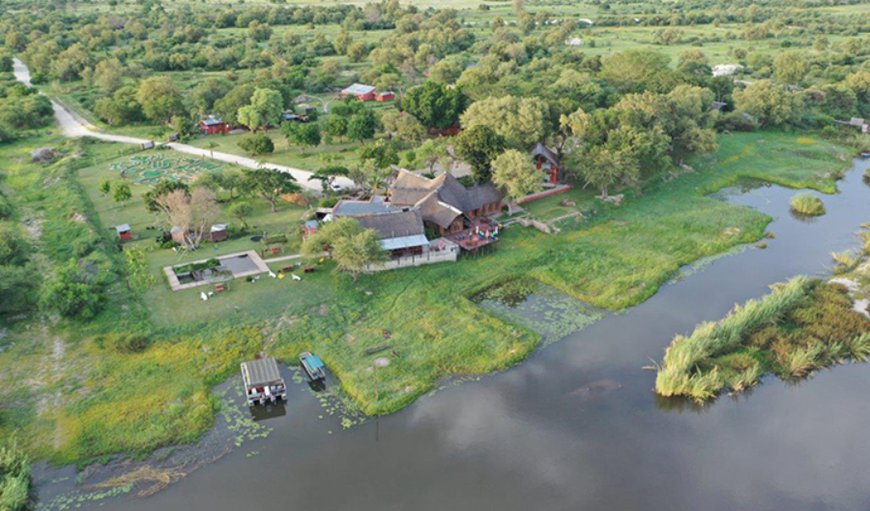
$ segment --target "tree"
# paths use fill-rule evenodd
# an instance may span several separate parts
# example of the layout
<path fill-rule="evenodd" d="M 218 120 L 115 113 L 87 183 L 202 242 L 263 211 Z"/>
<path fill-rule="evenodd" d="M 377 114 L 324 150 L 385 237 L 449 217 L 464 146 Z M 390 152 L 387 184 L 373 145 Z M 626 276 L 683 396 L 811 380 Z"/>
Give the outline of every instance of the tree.
<path fill-rule="evenodd" d="M 612 54 L 604 59 L 600 77 L 607 81 L 621 92 L 641 92 L 645 90 L 664 93 L 670 90 L 676 83 L 674 72 L 670 70 L 669 64 L 670 58 L 664 54 L 647 50 L 636 49 Z"/>
<path fill-rule="evenodd" d="M 423 125 L 413 116 L 406 112 L 402 112 L 388 111 L 383 114 L 381 120 L 384 132 L 391 138 L 394 136 L 402 140 L 409 142 L 420 142 L 426 135 L 426 131 Z"/>
<path fill-rule="evenodd" d="M 239 147 L 252 155 L 269 154 L 274 151 L 274 145 L 271 139 L 268 135 L 261 133 L 247 135 L 238 142 Z"/>
<path fill-rule="evenodd" d="M 175 190 L 180 190 L 187 194 L 191 193 L 188 186 L 185 182 L 166 179 L 162 179 L 147 192 L 143 196 L 147 211 L 154 213 L 159 211 L 159 207 L 156 200 L 159 197 Z"/>
<path fill-rule="evenodd" d="M 245 192 L 252 195 L 257 195 L 263 198 L 270 204 L 272 213 L 276 211 L 277 200 L 281 195 L 300 192 L 300 188 L 295 179 L 291 174 L 271 169 L 257 169 L 253 170 L 245 169 L 243 172 L 244 179 L 242 187 Z"/>
<path fill-rule="evenodd" d="M 737 111 L 753 116 L 762 127 L 769 126 L 776 126 L 790 123 L 798 119 L 801 114 L 800 105 L 795 96 L 781 87 L 768 80 L 759 80 L 751 84 L 744 89 L 735 91 L 733 95 Z"/>
<path fill-rule="evenodd" d="M 213 192 L 203 187 L 196 187 L 188 194 L 181 190 L 175 190 L 156 198 L 158 210 L 164 217 L 168 224 L 174 227 L 179 227 L 183 233 L 183 245 L 187 248 L 192 250 L 197 248 L 201 242 L 205 234 L 218 219 L 220 214 L 220 210 Z"/>
<path fill-rule="evenodd" d="M 605 147 L 601 147 L 586 153 L 583 158 L 576 161 L 576 168 L 579 168 L 579 174 L 587 183 L 598 188 L 602 199 L 607 199 L 609 195 L 609 187 L 627 179 L 635 178 L 639 169 L 624 152 Z"/>
<path fill-rule="evenodd" d="M 473 103 L 460 118 L 464 130 L 480 125 L 488 126 L 503 137 L 508 147 L 526 151 L 534 143 L 544 140 L 550 132 L 549 115 L 549 108 L 546 102 L 536 97 L 520 98 L 512 96 L 487 98 Z"/>
<path fill-rule="evenodd" d="M 77 317 L 81 319 L 88 319 L 94 317 L 101 309 L 104 295 L 99 284 L 94 280 L 89 272 L 80 268 L 76 260 L 71 259 L 67 263 L 59 265 L 56 269 L 54 274 L 46 283 L 42 290 L 41 302 L 44 308 L 56 311 L 66 317 Z"/>
<path fill-rule="evenodd" d="M 315 147 L 319 145 L 321 141 L 321 134 L 319 126 L 314 123 L 285 122 L 282 126 L 282 132 L 290 143 L 300 147 L 304 151 L 305 146 Z"/>
<path fill-rule="evenodd" d="M 371 161 L 376 168 L 381 169 L 387 168 L 391 165 L 396 165 L 400 161 L 394 144 L 383 140 L 379 140 L 375 142 L 365 145 L 360 148 L 360 158 L 364 161 Z"/>
<path fill-rule="evenodd" d="M 432 139 L 428 139 L 414 151 L 414 163 L 417 168 L 425 166 L 430 174 L 434 173 L 434 166 L 440 162 L 445 171 L 450 167 L 449 163 L 451 158 L 444 143 L 438 140 Z"/>
<path fill-rule="evenodd" d="M 237 86 L 232 89 L 222 97 L 214 102 L 214 111 L 226 122 L 232 125 L 236 125 L 240 122 L 238 118 L 238 111 L 242 108 L 250 103 L 256 87 L 250 83 L 246 83 Z"/>
<path fill-rule="evenodd" d="M 788 51 L 779 53 L 775 58 L 773 63 L 774 69 L 774 76 L 778 81 L 788 84 L 796 84 L 804 79 L 808 70 L 808 64 L 806 58 L 807 51 Z"/>
<path fill-rule="evenodd" d="M 145 117 L 155 122 L 167 123 L 171 120 L 172 116 L 183 112 L 183 105 L 181 95 L 170 78 L 166 76 L 154 76 L 146 79 L 140 84 L 136 94 L 136 99 L 141 106 Z"/>
<path fill-rule="evenodd" d="M 345 117 L 336 115 L 332 115 L 327 117 L 323 124 L 323 130 L 328 138 L 327 142 L 334 138 L 342 139 L 346 135 L 348 127 L 348 119 Z"/>
<path fill-rule="evenodd" d="M 239 108 L 237 116 L 239 122 L 254 131 L 260 128 L 264 128 L 278 124 L 283 110 L 283 98 L 280 92 L 275 90 L 264 88 L 257 88 L 251 97 L 249 105 Z"/>
<path fill-rule="evenodd" d="M 217 194 L 222 191 L 227 194 L 226 201 L 233 201 L 237 196 L 237 192 L 242 185 L 243 175 L 239 169 L 231 169 L 221 172 L 207 173 L 197 178 L 196 182 L 197 186 L 203 186 L 213 191 Z"/>
<path fill-rule="evenodd" d="M 214 107 L 216 102 L 225 97 L 229 93 L 232 88 L 231 82 L 223 78 L 210 77 L 199 83 L 191 89 L 189 96 L 189 100 L 197 112 L 204 115 L 210 113 Z M 250 93 L 242 104 L 243 105 L 249 103 L 250 99 Z"/>
<path fill-rule="evenodd" d="M 94 68 L 93 83 L 104 92 L 110 94 L 114 92 L 122 86 L 124 73 L 123 67 L 121 63 L 118 59 L 113 58 L 111 59 L 100 60 Z"/>
<path fill-rule="evenodd" d="M 95 103 L 94 110 L 98 117 L 111 125 L 115 126 L 129 124 L 141 121 L 143 117 L 142 107 L 137 99 L 137 88 L 130 86 L 118 88 L 111 97 L 106 97 L 98 99 Z"/>
<path fill-rule="evenodd" d="M 377 232 L 371 229 L 364 229 L 355 218 L 341 217 L 323 225 L 319 230 L 302 243 L 302 253 L 310 257 L 319 256 L 321 252 L 325 250 L 329 251 L 331 257 L 336 263 L 337 269 L 350 273 L 355 281 L 360 273 L 366 270 L 370 265 L 386 260 L 388 256 L 381 246 Z"/>
<path fill-rule="evenodd" d="M 22 264 L 27 260 L 28 256 L 29 247 L 17 225 L 10 222 L 5 221 L 0 223 L 0 265 L 15 264 Z"/>
<path fill-rule="evenodd" d="M 509 148 L 492 162 L 492 182 L 502 189 L 511 200 L 517 200 L 538 190 L 542 187 L 541 177 L 534 167 L 528 154 Z"/>
<path fill-rule="evenodd" d="M 471 127 L 461 132 L 456 138 L 454 147 L 456 154 L 471 166 L 472 176 L 476 182 L 481 183 L 488 181 L 491 176 L 491 162 L 506 149 L 507 145 L 505 138 L 488 125 L 479 124 Z"/>
<path fill-rule="evenodd" d="M 401 103 L 402 109 L 415 117 L 426 127 L 432 129 L 446 129 L 456 124 L 466 105 L 466 98 L 459 89 L 449 87 L 443 83 L 429 80 L 419 86 L 409 89 Z"/>
<path fill-rule="evenodd" d="M 131 199 L 132 195 L 130 187 L 127 183 L 120 183 L 114 187 L 113 196 L 113 200 L 117 203 L 123 203 Z"/>
<path fill-rule="evenodd" d="M 249 228 L 246 220 L 251 214 L 253 211 L 251 204 L 245 201 L 238 201 L 231 204 L 228 209 L 228 213 L 231 217 L 237 219 L 242 224 L 244 229 Z"/>
<path fill-rule="evenodd" d="M 99 182 L 98 188 L 99 192 L 104 196 L 109 194 L 111 190 L 111 184 L 110 180 L 106 179 L 104 179 Z"/>
<path fill-rule="evenodd" d="M 324 193 L 328 192 L 336 177 L 343 176 L 341 177 L 346 177 L 350 175 L 350 170 L 346 167 L 338 165 L 333 165 L 329 166 L 323 167 L 313 173 L 309 178 L 309 180 L 317 180 L 321 181 L 322 190 Z"/>
<path fill-rule="evenodd" d="M 351 139 L 357 141 L 361 141 L 373 138 L 377 128 L 377 120 L 374 113 L 370 110 L 364 109 L 359 112 L 354 114 L 349 118 L 347 126 L 347 136 Z"/>

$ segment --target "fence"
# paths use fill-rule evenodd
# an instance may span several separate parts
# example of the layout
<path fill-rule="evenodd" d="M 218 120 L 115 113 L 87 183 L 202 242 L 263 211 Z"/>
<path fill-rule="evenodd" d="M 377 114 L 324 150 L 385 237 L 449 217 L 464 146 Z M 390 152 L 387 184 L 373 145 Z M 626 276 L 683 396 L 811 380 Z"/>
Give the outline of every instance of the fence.
<path fill-rule="evenodd" d="M 368 266 L 366 271 L 381 271 L 409 267 L 413 267 L 442 262 L 456 262 L 458 255 L 458 247 L 450 247 L 443 250 L 432 250 L 420 255 L 409 256 L 392 259 L 383 263 Z"/>

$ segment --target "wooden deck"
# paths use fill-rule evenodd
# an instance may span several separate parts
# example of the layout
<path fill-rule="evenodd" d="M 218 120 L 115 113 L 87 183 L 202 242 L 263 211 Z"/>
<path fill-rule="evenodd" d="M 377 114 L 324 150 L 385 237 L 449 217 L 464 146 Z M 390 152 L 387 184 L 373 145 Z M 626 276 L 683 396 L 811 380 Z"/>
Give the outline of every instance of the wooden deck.
<path fill-rule="evenodd" d="M 486 247 L 496 244 L 499 236 L 495 234 L 499 228 L 497 223 L 485 217 L 480 217 L 472 220 L 469 228 L 458 232 L 447 235 L 446 238 L 455 243 L 464 251 L 469 252 L 476 252 Z"/>

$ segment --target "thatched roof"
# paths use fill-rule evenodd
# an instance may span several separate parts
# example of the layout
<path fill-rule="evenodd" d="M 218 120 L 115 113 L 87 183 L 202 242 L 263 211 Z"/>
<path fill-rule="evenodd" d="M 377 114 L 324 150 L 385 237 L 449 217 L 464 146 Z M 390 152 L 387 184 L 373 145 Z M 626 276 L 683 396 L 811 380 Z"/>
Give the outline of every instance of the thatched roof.
<path fill-rule="evenodd" d="M 445 228 L 459 215 L 473 211 L 486 205 L 500 201 L 503 195 L 494 185 L 487 183 L 466 188 L 452 174 L 442 174 L 432 180 L 422 177 L 401 168 L 390 190 L 392 204 L 396 206 L 415 206 L 420 208 L 423 214 L 423 219 Z"/>

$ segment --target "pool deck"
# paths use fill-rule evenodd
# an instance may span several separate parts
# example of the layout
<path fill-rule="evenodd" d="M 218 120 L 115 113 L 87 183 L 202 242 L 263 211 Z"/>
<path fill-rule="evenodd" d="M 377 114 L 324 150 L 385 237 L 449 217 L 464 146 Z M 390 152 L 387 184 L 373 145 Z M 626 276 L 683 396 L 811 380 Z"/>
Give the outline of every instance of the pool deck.
<path fill-rule="evenodd" d="M 234 279 L 270 272 L 270 270 L 268 266 L 254 249 L 247 251 L 224 255 L 217 258 L 219 260 L 235 258 L 246 254 L 250 260 L 257 268 L 253 270 L 236 273 L 232 273 Z M 167 278 L 172 291 L 179 291 L 207 285 L 211 285 L 215 283 L 207 280 L 198 281 L 182 284 L 178 279 L 173 268 L 181 265 L 167 266 L 162 269 Z M 209 258 L 183 264 L 195 264 L 204 262 L 211 258 Z"/>

